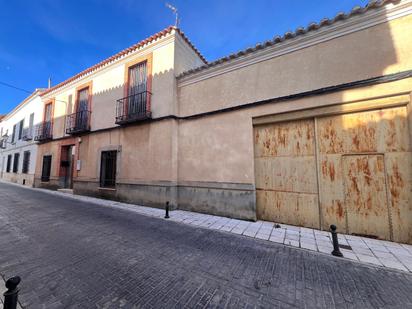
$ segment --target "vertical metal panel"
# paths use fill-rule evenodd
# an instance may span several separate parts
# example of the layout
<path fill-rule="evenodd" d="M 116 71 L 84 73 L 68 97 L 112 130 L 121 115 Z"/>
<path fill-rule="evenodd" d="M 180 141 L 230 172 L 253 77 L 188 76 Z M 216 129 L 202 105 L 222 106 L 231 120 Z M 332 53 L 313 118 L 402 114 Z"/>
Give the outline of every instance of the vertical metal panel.
<path fill-rule="evenodd" d="M 255 127 L 255 166 L 257 197 L 257 215 L 260 219 L 319 228 L 318 200 L 314 135 L 314 121 L 310 119 Z"/>
<path fill-rule="evenodd" d="M 342 167 L 341 154 L 319 154 L 319 179 L 321 194 L 320 193 L 321 198 L 322 220 L 322 225 L 323 229 L 328 229 L 331 224 L 334 224 L 338 226 L 340 231 L 348 232 L 346 221 L 346 213 L 344 197 L 343 182 Z"/>
<path fill-rule="evenodd" d="M 346 155 L 342 157 L 345 193 L 345 201 L 347 212 L 348 231 L 352 234 L 366 235 L 389 240 L 390 236 L 388 210 L 385 178 L 384 155 Z"/>
<path fill-rule="evenodd" d="M 330 224 L 334 223 L 340 226 L 345 226 L 347 232 L 355 233 L 352 228 L 354 218 L 347 217 L 345 212 L 347 208 L 355 203 L 359 196 L 354 196 L 351 200 L 346 194 L 344 198 L 344 181 L 348 176 L 343 171 L 343 156 L 347 155 L 380 154 L 384 155 L 386 185 L 385 189 L 388 194 L 387 198 L 390 202 L 388 206 L 390 217 L 382 213 L 378 220 L 381 224 L 381 230 L 378 234 L 385 239 L 390 239 L 389 235 L 393 232 L 393 240 L 397 241 L 412 242 L 411 232 L 412 200 L 411 195 L 412 189 L 411 174 L 411 150 L 407 120 L 407 112 L 405 107 L 398 107 L 379 110 L 318 118 L 318 137 L 320 164 L 321 172 L 319 176 L 323 227 L 325 228 Z M 375 212 L 381 212 L 379 199 L 371 199 L 372 205 L 368 216 L 373 217 Z M 355 178 L 359 183 L 359 191 L 366 194 L 372 189 L 359 178 Z M 370 178 L 374 181 L 382 181 L 382 174 L 372 172 Z M 363 230 L 364 234 L 377 234 L 373 228 L 369 230 Z M 396 164 L 402 164 L 402 169 L 396 168 Z M 388 233 L 387 228 L 388 224 L 392 230 Z M 365 227 L 369 222 L 365 219 Z"/>
<path fill-rule="evenodd" d="M 393 238 L 395 241 L 407 243 L 412 243 L 412 152 L 394 152 L 392 153 L 385 154 L 385 158 L 390 209 L 391 220 L 393 232 Z"/>

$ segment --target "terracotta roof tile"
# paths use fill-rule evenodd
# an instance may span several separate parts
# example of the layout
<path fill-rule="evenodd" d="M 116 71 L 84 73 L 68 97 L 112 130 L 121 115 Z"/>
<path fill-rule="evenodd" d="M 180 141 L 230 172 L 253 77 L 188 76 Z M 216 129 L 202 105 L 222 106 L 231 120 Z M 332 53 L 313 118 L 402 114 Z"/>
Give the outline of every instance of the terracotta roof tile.
<path fill-rule="evenodd" d="M 311 22 L 306 28 L 302 27 L 298 27 L 295 31 L 288 31 L 282 36 L 277 35 L 271 40 L 256 44 L 254 47 L 250 47 L 240 51 L 218 59 L 193 69 L 184 72 L 177 77 L 180 78 L 206 69 L 231 60 L 257 51 L 258 50 L 271 46 L 307 33 L 308 32 L 317 30 L 322 27 L 330 25 L 336 22 L 344 20 L 356 15 L 362 14 L 370 10 L 379 8 L 389 3 L 395 3 L 400 1 L 398 0 L 370 0 L 366 7 L 356 6 L 347 14 L 342 12 L 337 13 L 333 19 L 323 18 L 319 23 Z"/>
<path fill-rule="evenodd" d="M 195 52 L 201 59 L 205 64 L 207 61 L 203 56 L 185 35 L 180 29 L 173 26 L 169 26 L 163 30 L 127 48 L 104 60 L 88 68 L 64 81 L 44 91 L 41 95 L 41 97 L 59 88 L 64 86 L 73 81 L 91 72 L 95 71 L 109 63 L 120 58 L 125 55 L 138 49 L 149 43 L 170 33 L 174 30 L 181 35 L 181 36 Z"/>

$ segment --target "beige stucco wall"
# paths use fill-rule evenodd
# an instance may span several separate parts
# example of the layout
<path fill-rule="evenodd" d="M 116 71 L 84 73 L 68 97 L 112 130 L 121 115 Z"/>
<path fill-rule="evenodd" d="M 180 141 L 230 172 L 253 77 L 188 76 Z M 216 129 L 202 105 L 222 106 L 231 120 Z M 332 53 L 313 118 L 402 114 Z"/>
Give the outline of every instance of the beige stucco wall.
<path fill-rule="evenodd" d="M 258 63 L 190 84 L 184 81 L 190 81 L 190 77 L 179 82 L 178 94 L 180 115 L 185 116 L 239 105 L 303 92 L 403 71 L 412 68 L 412 39 L 409 34 L 412 30 L 412 14 L 398 19 L 340 37 L 312 46 Z M 297 41 L 303 39 L 298 37 L 284 43 L 292 44 L 293 40 Z M 204 75 L 216 69 L 204 70 Z"/>
<path fill-rule="evenodd" d="M 353 89 L 320 96 L 315 96 L 296 100 L 292 100 L 224 113 L 204 117 L 193 120 L 184 120 L 179 122 L 179 181 L 209 181 L 254 184 L 253 141 L 253 128 L 252 119 L 264 115 L 269 115 L 354 101 L 360 101 L 378 97 L 391 96 L 412 91 L 412 79 L 406 79 L 400 81 Z M 412 128 L 412 122 L 410 117 L 409 122 Z"/>
<path fill-rule="evenodd" d="M 118 182 L 143 182 L 172 181 L 173 179 L 171 164 L 171 139 L 170 134 L 173 124 L 173 120 L 165 120 L 152 123 L 111 130 L 89 135 L 83 136 L 79 148 L 79 158 L 81 161 L 81 169 L 78 173 L 77 180 L 90 181 L 99 181 L 100 159 L 101 151 L 108 150 L 118 150 L 119 160 L 117 179 Z"/>

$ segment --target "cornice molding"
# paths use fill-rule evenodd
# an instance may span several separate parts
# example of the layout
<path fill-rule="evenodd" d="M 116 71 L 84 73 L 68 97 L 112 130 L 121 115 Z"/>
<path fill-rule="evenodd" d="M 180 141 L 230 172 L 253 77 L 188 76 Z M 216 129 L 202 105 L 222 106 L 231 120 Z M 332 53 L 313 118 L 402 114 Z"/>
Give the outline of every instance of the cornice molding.
<path fill-rule="evenodd" d="M 171 32 L 140 48 L 111 61 L 107 63 L 103 66 L 97 69 L 84 74 L 66 84 L 51 91 L 43 96 L 42 97 L 43 100 L 47 100 L 54 97 L 60 93 L 65 91 L 81 81 L 82 83 L 95 76 L 95 75 L 103 73 L 110 69 L 115 65 L 118 65 L 128 61 L 133 57 L 138 56 L 143 56 L 149 54 L 155 50 L 175 41 L 176 37 L 176 31 L 172 30 Z"/>
<path fill-rule="evenodd" d="M 331 25 L 327 26 L 321 28 L 271 46 L 245 55 L 227 62 L 206 68 L 200 71 L 178 78 L 178 87 L 182 87 L 245 67 L 306 48 L 375 26 L 398 18 L 412 14 L 412 0 L 407 0 L 397 4 L 389 4 L 378 9 L 369 11 L 357 16 L 354 16 L 347 20 L 335 22 Z"/>

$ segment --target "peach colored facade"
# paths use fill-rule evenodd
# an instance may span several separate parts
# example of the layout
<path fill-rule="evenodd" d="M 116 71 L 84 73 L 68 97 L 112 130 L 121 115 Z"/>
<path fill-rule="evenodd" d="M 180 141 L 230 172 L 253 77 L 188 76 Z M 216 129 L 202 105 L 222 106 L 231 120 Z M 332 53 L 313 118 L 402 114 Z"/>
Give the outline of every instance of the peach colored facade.
<path fill-rule="evenodd" d="M 334 222 L 347 233 L 367 235 L 412 244 L 412 121 L 411 110 L 412 76 L 412 1 L 406 0 L 395 4 L 386 1 L 384 5 L 366 10 L 309 31 L 300 30 L 279 40 L 205 66 L 201 57 L 176 29 L 172 30 L 128 53 L 96 69 L 53 89 L 42 96 L 43 103 L 53 102 L 53 138 L 39 145 L 35 180 L 38 187 L 73 187 L 75 193 L 100 196 L 162 208 L 167 200 L 174 207 L 252 220 L 260 219 L 325 229 Z M 127 96 L 128 64 L 147 60 L 150 85 L 150 118 L 124 125 L 116 124 L 116 100 Z M 75 112 L 76 98 L 83 85 L 89 85 L 90 131 L 75 135 L 66 133 L 66 115 Z M 116 185 L 109 188 L 101 186 L 102 152 L 115 151 Z M 63 181 L 68 173 L 63 171 L 62 148 L 71 154 L 71 182 Z M 52 160 L 50 178 L 42 182 L 43 158 L 50 155 Z M 364 173 L 366 168 L 373 171 L 366 179 Z M 364 224 L 363 230 L 353 227 Z M 400 170 L 395 163 L 403 164 Z"/>

